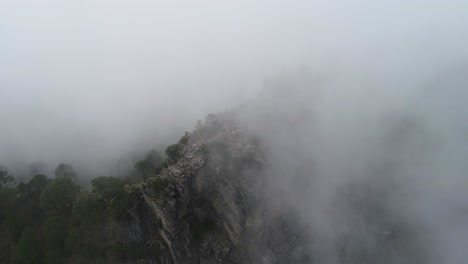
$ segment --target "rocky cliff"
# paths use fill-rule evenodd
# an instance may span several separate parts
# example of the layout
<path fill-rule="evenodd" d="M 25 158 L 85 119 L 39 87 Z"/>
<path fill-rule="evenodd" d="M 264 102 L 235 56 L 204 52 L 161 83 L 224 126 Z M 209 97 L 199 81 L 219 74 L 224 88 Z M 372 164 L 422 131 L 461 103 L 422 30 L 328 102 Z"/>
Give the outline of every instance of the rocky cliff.
<path fill-rule="evenodd" d="M 262 193 L 265 178 L 261 172 L 267 162 L 259 142 L 246 128 L 242 128 L 234 112 L 217 115 L 210 115 L 191 133 L 187 133 L 174 148 L 176 153 L 169 166 L 158 175 L 141 184 L 127 186 L 127 191 L 137 194 L 138 200 L 129 212 L 127 219 L 120 222 L 115 231 L 118 241 L 126 243 L 146 243 L 150 249 L 157 252 L 156 258 L 144 262 L 170 264 L 201 263 L 205 264 L 216 263 L 305 263 L 307 256 L 305 249 L 301 245 L 307 244 L 292 216 L 278 213 L 266 206 Z"/>
<path fill-rule="evenodd" d="M 276 79 L 271 89 L 267 89 L 251 102 L 235 110 L 216 115 L 208 115 L 192 133 L 187 133 L 178 143 L 168 148 L 169 165 L 158 175 L 141 184 L 127 186 L 127 191 L 137 197 L 125 220 L 119 222 L 114 234 L 119 242 L 145 244 L 154 257 L 146 257 L 142 263 L 185 264 L 210 264 L 215 263 L 238 264 L 358 264 L 369 263 L 408 264 L 427 263 L 427 254 L 423 247 L 424 229 L 417 226 L 408 214 L 399 213 L 399 177 L 406 175 L 394 153 L 404 152 L 394 142 L 404 141 L 406 137 L 392 131 L 402 122 L 388 123 L 385 129 L 373 130 L 384 138 L 389 134 L 390 143 L 372 143 L 370 138 L 363 141 L 386 155 L 369 157 L 365 155 L 366 145 L 353 144 L 363 150 L 353 148 L 353 155 L 342 158 L 339 145 L 343 140 L 332 126 L 320 120 L 312 100 L 319 93 L 308 88 L 319 86 L 314 79 L 307 79 L 293 86 Z M 366 156 L 363 163 L 359 155 Z M 340 145 L 347 150 L 349 145 Z"/>

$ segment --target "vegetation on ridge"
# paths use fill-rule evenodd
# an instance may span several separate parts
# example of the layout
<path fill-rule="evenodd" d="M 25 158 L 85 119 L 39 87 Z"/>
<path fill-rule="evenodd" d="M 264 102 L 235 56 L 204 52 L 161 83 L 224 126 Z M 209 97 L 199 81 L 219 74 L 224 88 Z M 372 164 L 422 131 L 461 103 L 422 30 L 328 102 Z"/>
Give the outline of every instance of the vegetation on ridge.
<path fill-rule="evenodd" d="M 95 263 L 122 262 L 155 254 L 155 249 L 149 248 L 146 242 L 125 244 L 118 242 L 113 231 L 118 224 L 128 218 L 128 210 L 136 204 L 139 198 L 129 189 L 124 186 L 129 183 L 147 180 L 152 192 L 166 196 L 166 189 L 170 180 L 156 177 L 160 172 L 170 164 L 175 163 L 181 156 L 181 150 L 190 140 L 187 132 L 177 144 L 169 146 L 166 150 L 166 159 L 156 150 L 149 151 L 142 160 L 135 163 L 134 168 L 137 174 L 125 179 L 109 176 L 101 176 L 91 180 L 91 188 L 86 189 L 76 183 L 77 175 L 70 164 L 60 164 L 55 171 L 55 175 L 53 179 L 41 174 L 36 175 L 26 182 L 16 182 L 15 178 L 6 171 L 0 169 L 0 263 L 51 263 Z"/>

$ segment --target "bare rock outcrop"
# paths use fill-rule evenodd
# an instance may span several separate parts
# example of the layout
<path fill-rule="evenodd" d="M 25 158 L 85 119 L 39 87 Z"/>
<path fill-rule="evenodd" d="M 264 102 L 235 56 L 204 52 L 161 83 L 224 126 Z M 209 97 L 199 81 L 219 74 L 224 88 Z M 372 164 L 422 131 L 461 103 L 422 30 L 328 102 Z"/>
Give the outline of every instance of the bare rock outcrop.
<path fill-rule="evenodd" d="M 143 241 L 158 253 L 158 257 L 145 263 L 181 264 L 192 263 L 196 264 L 233 263 L 271 264 L 276 263 L 305 263 L 306 259 L 302 245 L 307 244 L 292 216 L 278 213 L 265 206 L 262 196 L 262 188 L 265 179 L 261 171 L 266 162 L 262 149 L 257 140 L 239 125 L 235 115 L 231 112 L 218 115 L 208 115 L 204 122 L 200 122 L 193 133 L 187 133 L 174 148 L 177 155 L 157 177 L 151 178 L 142 184 L 127 186 L 129 192 L 135 193 L 139 199 L 129 213 L 130 217 L 127 221 L 120 223 L 116 229 L 118 239 L 122 242 Z"/>

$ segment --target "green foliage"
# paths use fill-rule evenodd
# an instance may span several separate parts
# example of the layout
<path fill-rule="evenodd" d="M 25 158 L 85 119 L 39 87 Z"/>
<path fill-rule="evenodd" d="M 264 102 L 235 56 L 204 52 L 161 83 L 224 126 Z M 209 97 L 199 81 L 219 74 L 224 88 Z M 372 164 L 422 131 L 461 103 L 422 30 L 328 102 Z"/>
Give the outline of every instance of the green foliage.
<path fill-rule="evenodd" d="M 179 145 L 178 144 L 174 144 L 169 146 L 168 146 L 165 151 L 167 156 L 170 160 L 171 161 L 177 161 L 180 157 L 179 149 Z"/>
<path fill-rule="evenodd" d="M 39 263 L 43 263 L 44 259 L 44 249 L 41 242 L 40 231 L 36 229 L 30 227 L 25 229 L 22 233 L 18 244 L 17 253 L 20 263 L 29 264 Z"/>
<path fill-rule="evenodd" d="M 68 221 L 67 218 L 60 216 L 50 216 L 47 220 L 43 227 L 43 234 L 51 233 L 45 237 L 48 244 L 47 263 L 63 263 L 65 259 L 71 259 L 84 261 L 81 263 L 95 263 L 96 259 L 101 258 L 106 255 L 107 240 L 109 236 L 106 226 L 108 224 L 109 212 L 104 201 L 101 196 L 97 192 L 82 191 L 76 197 L 73 206 L 71 217 Z"/>
<path fill-rule="evenodd" d="M 102 199 L 108 203 L 114 198 L 122 192 L 125 184 L 122 180 L 114 177 L 110 177 L 102 176 L 103 177 L 99 177 L 92 180 L 91 183 L 93 187 L 93 192 L 97 193 L 98 194 L 102 197 Z"/>
<path fill-rule="evenodd" d="M 167 179 L 160 178 L 156 178 L 149 182 L 149 183 L 151 190 L 157 193 L 159 193 L 163 191 L 169 184 L 169 180 Z"/>
<path fill-rule="evenodd" d="M 104 201 L 108 206 L 110 210 L 110 213 L 114 220 L 118 220 L 122 217 L 126 210 L 130 208 L 135 199 L 134 195 L 129 193 L 124 190 L 124 182 L 118 178 L 112 177 L 98 177 L 91 181 L 93 188 L 93 192 L 101 196 Z"/>
<path fill-rule="evenodd" d="M 104 214 L 106 209 L 104 201 L 95 193 L 84 191 L 78 195 L 76 200 L 73 206 L 72 215 L 75 220 L 79 221 L 80 224 L 86 226 L 91 226 L 95 224 L 101 224 L 105 216 Z"/>
<path fill-rule="evenodd" d="M 135 170 L 143 174 L 146 174 L 151 168 L 151 163 L 149 161 L 145 160 L 140 160 L 142 161 L 138 161 L 134 166 Z"/>
<path fill-rule="evenodd" d="M 67 251 L 71 253 L 74 259 L 78 259 L 89 260 L 83 263 L 87 263 L 94 262 L 99 257 L 105 255 L 108 242 L 106 239 L 108 237 L 106 231 L 98 221 L 95 226 L 74 226 L 70 231 L 65 241 L 65 247 Z"/>
<path fill-rule="evenodd" d="M 35 215 L 39 214 L 40 207 L 38 206 L 39 202 L 39 198 L 42 192 L 43 192 L 50 182 L 50 180 L 44 175 L 36 175 L 26 184 L 20 183 L 17 187 L 18 194 L 20 197 L 24 206 L 28 206 L 30 211 Z"/>
<path fill-rule="evenodd" d="M 43 192 L 40 197 L 40 206 L 47 214 L 68 215 L 71 213 L 72 208 L 75 198 L 79 191 L 80 187 L 74 183 L 70 178 L 62 177 L 58 177 L 51 181 L 51 182 L 46 188 Z"/>
<path fill-rule="evenodd" d="M 11 188 L 2 188 L 4 189 L 0 189 L 0 222 L 2 222 L 11 212 L 11 211 L 15 209 L 16 195 L 17 193 L 15 189 Z"/>
<path fill-rule="evenodd" d="M 186 132 L 184 136 L 179 140 L 178 144 L 181 145 L 185 145 L 189 142 L 190 136 L 188 132 Z"/>
<path fill-rule="evenodd" d="M 108 241 L 106 241 L 106 230 L 101 227 L 90 230 L 86 230 L 81 226 L 74 226 L 71 230 L 65 242 L 65 247 L 72 255 L 74 260 L 78 259 L 83 260 L 77 263 L 96 263 L 96 260 L 105 256 L 106 254 Z"/>
<path fill-rule="evenodd" d="M 127 209 L 135 204 L 136 194 L 125 191 L 123 181 L 113 177 L 100 177 L 92 180 L 93 190 L 80 192 L 80 187 L 74 183 L 70 174 L 57 173 L 57 177 L 51 181 L 45 175 L 36 175 L 27 183 L 21 183 L 17 186 L 6 184 L 0 190 L 0 262 L 5 263 L 105 263 L 111 253 L 111 245 L 116 243 L 112 231 L 115 223 L 112 219 L 119 220 L 125 214 Z M 7 172 L 2 172 L 3 179 L 7 179 Z M 67 169 L 63 166 L 62 171 Z"/>
<path fill-rule="evenodd" d="M 21 234 L 26 227 L 39 224 L 44 219 L 43 212 L 39 206 L 39 197 L 42 191 L 46 188 L 48 181 L 46 177 L 42 175 L 39 175 L 34 177 L 31 181 L 26 184 L 21 182 L 16 188 L 6 188 L 0 189 L 0 220 L 10 231 L 14 239 L 18 239 Z"/>
<path fill-rule="evenodd" d="M 17 254 L 17 249 L 15 241 L 13 241 L 10 231 L 0 227 L 0 263 L 15 263 L 15 261 L 13 261 L 18 259 Z"/>
<path fill-rule="evenodd" d="M 66 218 L 62 216 L 49 216 L 46 220 L 42 227 L 42 231 L 44 239 L 49 249 L 50 248 L 59 248 L 63 247 L 65 239 L 68 233 L 68 222 Z"/>
<path fill-rule="evenodd" d="M 50 182 L 50 179 L 46 178 L 48 177 L 44 175 L 36 175 L 27 183 L 28 187 L 32 192 L 40 194 L 47 186 Z"/>
<path fill-rule="evenodd" d="M 156 176 L 161 170 L 162 168 L 163 162 L 163 158 L 160 153 L 155 150 L 150 150 L 146 155 L 144 159 L 137 162 L 134 166 L 135 170 L 137 170 L 143 177 L 143 179 L 147 179 L 147 178 Z"/>
<path fill-rule="evenodd" d="M 56 168 L 55 172 L 55 176 L 58 178 L 65 178 L 76 179 L 76 174 L 71 165 L 62 163 Z"/>
<path fill-rule="evenodd" d="M 181 151 L 182 147 L 188 144 L 190 137 L 189 133 L 187 131 L 184 136 L 181 138 L 177 144 L 174 144 L 167 147 L 165 152 L 170 162 L 175 162 L 179 159 L 181 158 Z"/>
<path fill-rule="evenodd" d="M 78 225 L 78 227 L 74 226 L 76 227 L 72 227 L 68 234 L 68 235 L 65 240 L 65 248 L 68 252 L 72 252 L 77 248 L 79 243 L 83 236 L 83 232 L 80 229 Z"/>
<path fill-rule="evenodd" d="M 72 226 L 69 234 L 65 241 L 65 248 L 72 254 L 72 258 L 79 263 L 97 263 L 97 259 L 103 261 L 108 249 L 108 245 L 112 240 L 112 235 L 107 227 L 112 223 L 110 216 L 110 211 L 102 197 L 99 193 L 84 191 L 78 195 L 73 207 L 72 216 Z M 115 195 L 120 196 L 123 190 L 114 189 Z M 107 181 L 110 177 L 100 178 L 98 182 Z M 111 199 L 111 207 L 115 200 L 115 197 Z M 111 182 L 116 183 L 112 179 Z"/>
<path fill-rule="evenodd" d="M 9 176 L 7 171 L 0 171 L 0 189 L 4 187 L 10 187 L 14 186 L 15 182 L 15 178 L 12 176 L 10 174 Z"/>
<path fill-rule="evenodd" d="M 120 220 L 124 214 L 125 214 L 127 209 L 131 208 L 131 207 L 134 203 L 136 199 L 136 198 L 135 194 L 126 192 L 127 191 L 122 191 L 113 198 L 110 204 L 110 206 L 111 214 L 114 220 Z"/>
<path fill-rule="evenodd" d="M 125 188 L 125 182 L 119 178 L 111 177 L 98 177 L 91 181 L 92 191 L 80 191 L 80 186 L 75 183 L 76 174 L 71 166 L 67 164 L 60 164 L 55 171 L 55 178 L 51 180 L 44 175 L 36 175 L 27 183 L 22 182 L 17 185 L 14 178 L 5 171 L 0 169 L 0 263 L 31 263 L 107 263 L 111 262 L 122 263 L 135 260 L 148 259 L 157 259 L 159 247 L 149 243 L 121 244 L 117 242 L 114 232 L 116 225 L 122 223 L 127 212 L 141 199 L 139 192 L 130 188 Z M 170 183 L 168 179 L 163 179 L 155 176 L 168 164 L 158 152 L 153 150 L 148 152 L 143 160 L 134 165 L 143 177 L 152 177 L 147 182 L 150 189 L 160 195 L 168 195 L 166 190 Z M 168 157 L 175 159 L 179 158 L 179 150 L 190 141 L 187 133 L 173 148 L 169 148 Z"/>

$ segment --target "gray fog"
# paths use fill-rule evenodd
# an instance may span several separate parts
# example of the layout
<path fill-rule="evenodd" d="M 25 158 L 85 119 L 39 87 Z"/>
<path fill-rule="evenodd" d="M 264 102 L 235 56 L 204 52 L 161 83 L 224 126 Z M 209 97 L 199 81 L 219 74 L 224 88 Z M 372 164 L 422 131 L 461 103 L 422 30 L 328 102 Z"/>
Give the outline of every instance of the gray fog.
<path fill-rule="evenodd" d="M 411 252 L 420 252 L 420 256 L 410 255 L 425 263 L 461 264 L 468 258 L 465 247 L 468 243 L 467 197 L 468 121 L 466 117 L 468 94 L 468 2 L 459 0 L 395 0 L 391 1 L 351 0 L 299 0 L 149 1 L 97 0 L 63 1 L 0 0 L 0 163 L 9 168 L 14 175 L 24 173 L 20 168 L 35 162 L 45 162 L 53 168 L 63 161 L 92 176 L 107 174 L 120 158 L 172 143 L 208 114 L 224 111 L 254 100 L 259 104 L 249 109 L 246 121 L 260 124 L 257 132 L 266 139 L 272 159 L 269 188 L 274 203 L 296 209 L 313 234 L 322 239 L 320 254 L 325 263 L 341 263 L 334 251 L 344 238 L 371 248 L 378 244 L 370 233 L 392 234 L 392 230 L 381 229 L 381 222 L 373 223 L 355 211 L 356 202 L 374 206 L 389 216 L 386 221 L 409 228 L 412 232 L 406 242 L 418 247 Z M 387 253 L 387 263 L 416 263 L 403 253 Z M 346 192 L 353 192 L 352 186 L 358 186 L 357 196 L 349 197 Z"/>
<path fill-rule="evenodd" d="M 468 4 L 463 1 L 302 1 L 119 1 L 15 1 L 1 0 L 0 8 L 0 117 L 2 121 L 0 141 L 0 162 L 13 170 L 17 163 L 26 164 L 37 161 L 51 163 L 68 162 L 105 173 L 106 164 L 130 152 L 173 141 L 207 114 L 234 107 L 251 98 L 260 91 L 263 80 L 281 72 L 305 66 L 317 74 L 336 80 L 348 78 L 342 88 L 347 90 L 345 97 L 356 97 L 362 87 L 372 87 L 370 96 L 386 97 L 389 92 L 403 100 L 414 93 L 410 88 L 442 71 L 450 71 L 463 65 L 468 55 L 467 42 L 468 23 L 465 14 Z"/>

